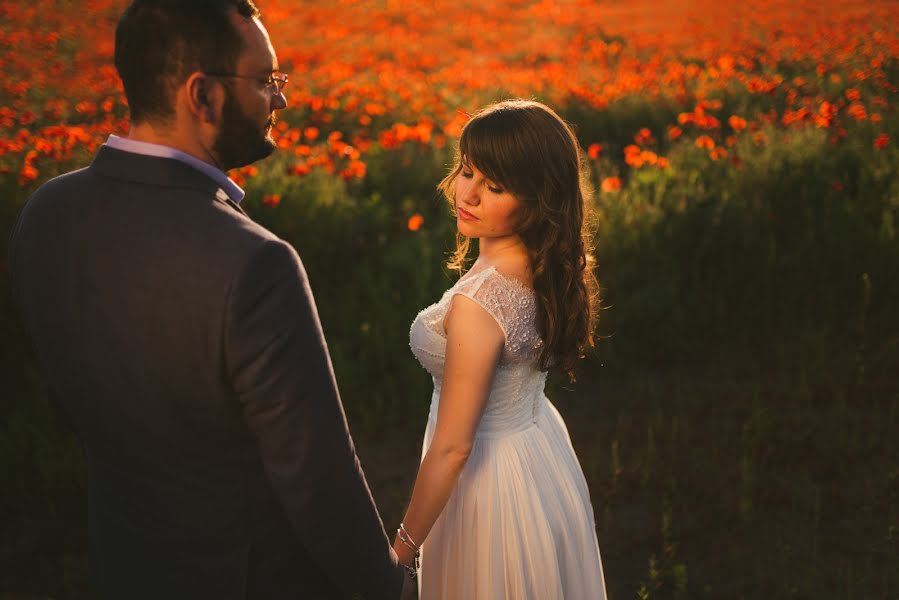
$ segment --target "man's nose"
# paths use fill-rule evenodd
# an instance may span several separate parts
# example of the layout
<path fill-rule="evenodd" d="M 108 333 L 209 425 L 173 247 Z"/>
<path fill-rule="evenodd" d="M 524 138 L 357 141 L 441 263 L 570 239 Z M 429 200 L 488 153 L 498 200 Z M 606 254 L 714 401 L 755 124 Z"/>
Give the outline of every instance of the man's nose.
<path fill-rule="evenodd" d="M 286 97 L 283 91 L 279 91 L 272 97 L 271 106 L 271 111 L 283 109 L 287 107 L 287 102 Z"/>

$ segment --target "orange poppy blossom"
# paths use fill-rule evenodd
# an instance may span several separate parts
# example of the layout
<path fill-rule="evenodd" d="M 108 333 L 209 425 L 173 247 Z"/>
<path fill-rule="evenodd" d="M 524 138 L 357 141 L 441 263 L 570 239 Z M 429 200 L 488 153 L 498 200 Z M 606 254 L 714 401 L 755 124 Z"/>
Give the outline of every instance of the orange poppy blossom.
<path fill-rule="evenodd" d="M 652 0 L 613 4 L 571 0 L 566 10 L 554 10 L 551 3 L 485 3 L 466 0 L 403 4 L 362 0 L 352 3 L 299 3 L 294 0 L 265 0 L 262 14 L 291 82 L 287 92 L 289 105 L 273 133 L 280 148 L 298 157 L 287 173 L 302 177 L 317 168 L 348 180 L 366 178 L 368 152 L 397 150 L 409 146 L 440 151 L 457 135 L 472 110 L 501 97 L 537 97 L 564 113 L 569 106 L 579 105 L 583 118 L 634 100 L 673 102 L 678 109 L 668 126 L 638 127 L 632 150 L 624 152 L 623 172 L 663 162 L 653 129 L 663 134 L 665 145 L 682 139 L 707 149 L 713 161 L 744 134 L 761 144 L 760 126 L 827 129 L 833 144 L 873 132 L 878 150 L 886 147 L 891 132 L 883 130 L 898 90 L 888 71 L 899 54 L 899 4 L 885 0 L 765 2 L 736 13 L 725 3 L 697 0 L 661 6 Z M 0 87 L 0 179 L 13 178 L 28 191 L 60 168 L 42 170 L 50 164 L 78 164 L 111 134 L 127 132 L 127 104 L 112 64 L 114 23 L 123 6 L 121 0 L 96 0 L 65 4 L 36 0 L 29 3 L 0 3 L 0 61 L 5 75 Z M 594 134 L 587 156 L 597 161 L 603 148 L 621 147 Z M 94 34 L 85 38 L 77 28 L 87 14 L 94 25 Z M 724 113 L 726 98 L 738 98 L 740 114 Z M 777 72 L 780 64 L 790 67 L 790 76 Z M 258 172 L 234 173 L 244 180 Z M 817 19 L 807 19 L 808 9 L 814 9 Z"/>

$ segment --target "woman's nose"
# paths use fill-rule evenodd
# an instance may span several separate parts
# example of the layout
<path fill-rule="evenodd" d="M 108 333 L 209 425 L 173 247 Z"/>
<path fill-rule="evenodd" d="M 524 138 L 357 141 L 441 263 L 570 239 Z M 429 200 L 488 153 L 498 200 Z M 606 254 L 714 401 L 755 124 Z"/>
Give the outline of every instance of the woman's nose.
<path fill-rule="evenodd" d="M 477 186 L 469 185 L 464 190 L 462 195 L 462 199 L 465 203 L 470 205 L 475 206 L 479 204 L 479 197 L 477 189 Z"/>

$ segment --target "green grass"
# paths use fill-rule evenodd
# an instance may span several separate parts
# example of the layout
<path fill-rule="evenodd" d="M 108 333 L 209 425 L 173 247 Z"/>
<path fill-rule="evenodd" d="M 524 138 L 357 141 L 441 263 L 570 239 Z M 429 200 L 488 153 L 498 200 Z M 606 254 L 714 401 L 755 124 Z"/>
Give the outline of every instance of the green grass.
<path fill-rule="evenodd" d="M 860 125 L 837 147 L 817 129 L 764 130 L 765 145 L 744 136 L 731 151 L 741 157 L 739 170 L 726 161 L 713 162 L 688 139 L 658 149 L 671 159 L 671 168 L 627 171 L 619 159 L 604 154 L 593 165 L 595 181 L 622 172 L 626 183 L 619 194 L 597 193 L 599 277 L 605 294 L 598 351 L 583 367 L 574 393 L 554 382 L 551 392 L 567 421 L 591 489 L 611 598 L 892 598 L 899 595 L 899 414 L 899 238 L 899 181 L 896 143 L 876 152 L 871 131 Z M 292 157 L 282 153 L 260 165 L 260 175 L 248 182 L 246 205 L 252 216 L 296 246 L 308 269 L 360 455 L 388 528 L 395 527 L 409 495 L 419 456 L 431 383 L 408 349 L 408 327 L 418 310 L 437 299 L 451 281 L 442 264 L 452 239 L 452 224 L 434 190 L 451 158 L 450 151 L 408 145 L 393 151 L 373 150 L 365 180 L 348 183 L 318 171 L 303 179 L 286 175 Z M 44 398 L 29 345 L 10 301 L 8 273 L 0 270 L 0 383 L 5 393 L 0 412 L 0 592 L 89 598 L 84 562 L 84 470 L 76 442 Z M 609 126 L 608 148 L 629 144 L 630 126 L 612 127 L 616 119 L 665 123 L 674 107 L 656 108 L 634 101 L 595 118 L 571 108 L 586 145 Z M 0 229 L 8 231 L 26 193 L 6 179 L 0 208 Z M 424 215 L 425 227 L 410 233 L 404 224 L 412 213 Z M 262 206 L 262 195 L 282 194 L 278 208 Z M 884 130 L 898 131 L 895 114 L 887 114 Z"/>
<path fill-rule="evenodd" d="M 892 386 L 860 402 L 849 395 L 851 371 L 832 364 L 830 374 L 815 372 L 813 381 L 801 367 L 776 369 L 761 363 L 730 373 L 721 367 L 638 374 L 596 384 L 589 398 L 575 394 L 561 403 L 590 483 L 612 598 L 632 598 L 642 583 L 651 598 L 890 598 L 899 590 L 899 541 L 895 533 L 897 480 L 897 380 L 882 379 L 877 385 Z M 647 556 L 655 558 L 658 573 L 651 576 Z"/>
<path fill-rule="evenodd" d="M 899 379 L 885 369 L 870 373 L 863 387 L 856 384 L 857 369 L 850 355 L 809 373 L 801 357 L 764 357 L 736 366 L 710 362 L 665 372 L 615 372 L 592 363 L 584 366 L 573 392 L 555 382 L 549 392 L 565 418 L 591 491 L 610 598 L 893 598 L 899 589 L 899 470 L 896 459 L 899 454 Z M 63 598 L 88 597 L 84 586 L 82 496 L 77 486 L 67 490 L 42 490 L 69 505 L 43 519 L 43 546 L 17 574 L 6 572 L 3 589 L 46 593 Z M 402 515 L 418 465 L 427 396 L 421 396 L 418 417 L 377 432 L 363 422 L 351 420 L 360 456 L 387 529 L 394 528 Z"/>

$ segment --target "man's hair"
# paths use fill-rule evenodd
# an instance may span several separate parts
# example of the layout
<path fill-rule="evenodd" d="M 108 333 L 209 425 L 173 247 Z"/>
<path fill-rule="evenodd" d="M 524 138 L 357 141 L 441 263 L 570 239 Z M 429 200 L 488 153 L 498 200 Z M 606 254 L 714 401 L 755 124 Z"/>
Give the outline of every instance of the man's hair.
<path fill-rule="evenodd" d="M 252 0 L 134 0 L 121 17 L 116 28 L 114 63 L 122 82 L 130 110 L 132 122 L 168 122 L 174 115 L 174 95 L 179 85 L 194 71 L 232 72 L 243 47 L 243 42 L 238 32 L 229 20 L 229 11 L 234 8 L 243 18 L 250 19 L 261 15 Z"/>

